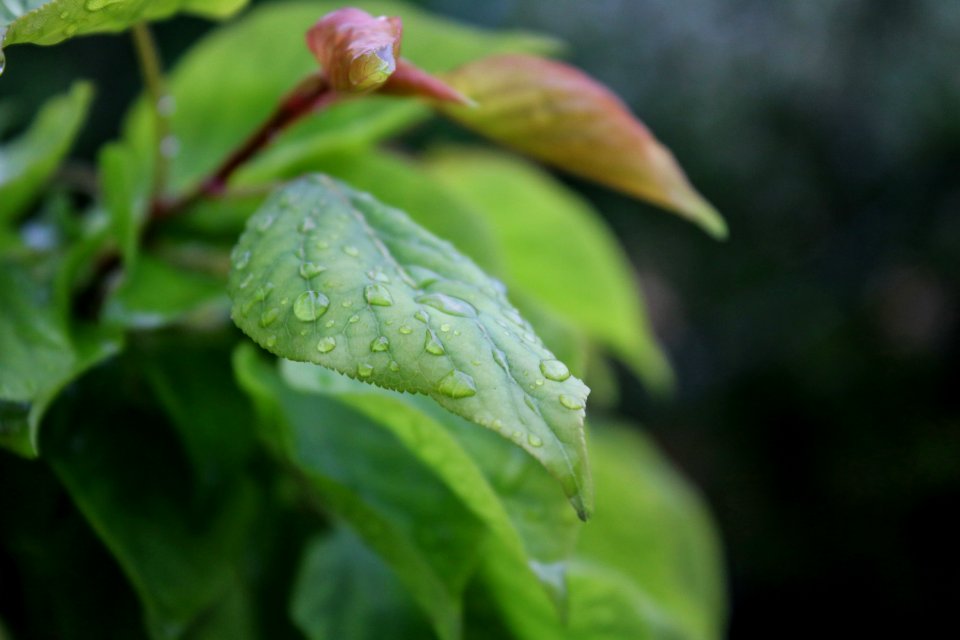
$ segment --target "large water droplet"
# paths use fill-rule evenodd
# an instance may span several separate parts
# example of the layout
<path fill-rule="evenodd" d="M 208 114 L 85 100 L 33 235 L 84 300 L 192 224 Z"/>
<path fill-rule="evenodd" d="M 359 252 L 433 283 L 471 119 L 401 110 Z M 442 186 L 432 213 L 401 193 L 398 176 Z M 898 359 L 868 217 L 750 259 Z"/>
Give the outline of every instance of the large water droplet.
<path fill-rule="evenodd" d="M 317 344 L 317 350 L 321 353 L 325 354 L 333 351 L 336 347 L 336 338 L 328 336 L 320 339 Z"/>
<path fill-rule="evenodd" d="M 540 364 L 540 370 L 546 378 L 556 381 L 563 381 L 569 378 L 570 374 L 569 370 L 565 364 L 558 360 L 553 359 L 549 360 L 543 360 Z"/>
<path fill-rule="evenodd" d="M 467 374 L 457 370 L 453 370 L 438 383 L 437 387 L 437 391 L 446 396 L 456 399 L 474 396 L 477 390 L 473 378 Z"/>
<path fill-rule="evenodd" d="M 305 262 L 300 265 L 299 272 L 304 279 L 310 279 L 327 270 L 326 267 L 322 265 L 312 262 Z"/>
<path fill-rule="evenodd" d="M 293 307 L 295 316 L 300 320 L 306 322 L 314 321 L 325 313 L 329 306 L 329 299 L 322 293 L 315 291 L 307 291 L 300 294 L 294 302 Z"/>
<path fill-rule="evenodd" d="M 469 303 L 461 299 L 441 293 L 432 293 L 420 296 L 415 301 L 430 306 L 450 315 L 465 317 L 473 317 L 477 314 L 475 308 Z"/>
<path fill-rule="evenodd" d="M 427 329 L 426 334 L 424 348 L 427 352 L 433 355 L 443 355 L 445 352 L 444 347 L 432 330 Z"/>
<path fill-rule="evenodd" d="M 576 398 L 563 394 L 559 395 L 559 401 L 561 405 L 568 409 L 575 410 L 583 409 L 584 405 L 582 401 Z"/>
<path fill-rule="evenodd" d="M 380 336 L 373 340 L 370 345 L 370 350 L 373 352 L 383 352 L 388 350 L 389 346 L 389 339 L 385 336 Z"/>
<path fill-rule="evenodd" d="M 369 304 L 377 306 L 390 306 L 394 303 L 392 297 L 388 289 L 383 284 L 374 284 L 366 286 L 365 290 L 365 298 Z"/>
<path fill-rule="evenodd" d="M 369 378 L 373 373 L 374 369 L 373 365 L 367 363 L 363 363 L 358 365 L 357 372 L 358 377 L 363 378 Z"/>
<path fill-rule="evenodd" d="M 261 327 L 267 327 L 274 323 L 280 314 L 280 308 L 274 307 L 269 309 L 262 314 L 260 319 L 260 323 Z"/>

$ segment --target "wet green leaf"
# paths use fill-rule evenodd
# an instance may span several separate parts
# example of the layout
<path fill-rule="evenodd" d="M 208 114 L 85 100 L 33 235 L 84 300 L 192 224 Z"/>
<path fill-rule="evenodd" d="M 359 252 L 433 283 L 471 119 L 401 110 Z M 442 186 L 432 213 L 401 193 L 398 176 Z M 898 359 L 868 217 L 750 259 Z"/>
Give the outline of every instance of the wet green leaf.
<path fill-rule="evenodd" d="M 176 104 L 171 126 L 180 143 L 180 151 L 172 166 L 171 185 L 174 190 L 186 188 L 209 172 L 268 116 L 278 99 L 318 66 L 300 35 L 326 13 L 341 7 L 343 3 L 326 0 L 271 3 L 257 8 L 242 19 L 219 30 L 203 40 L 178 63 L 168 82 Z M 414 101 L 385 98 L 370 98 L 341 104 L 303 120 L 276 138 L 269 149 L 237 175 L 237 184 L 259 184 L 290 175 L 290 167 L 334 151 L 366 145 L 429 116 L 429 108 Z M 487 32 L 431 16 L 403 2 L 355 2 L 373 15 L 401 16 L 404 24 L 403 56 L 429 71 L 441 71 L 493 52 L 516 51 L 547 53 L 558 50 L 555 40 L 527 34 Z M 126 122 L 126 139 L 132 142 L 143 162 L 150 162 L 153 139 L 153 119 L 147 103 L 139 102 Z M 217 79 L 217 91 L 210 91 L 210 78 Z"/>
<path fill-rule="evenodd" d="M 285 358 L 319 364 L 358 379 L 394 390 L 428 395 L 447 410 L 508 437 L 537 459 L 556 477 L 583 519 L 590 509 L 591 490 L 582 422 L 588 389 L 545 348 L 530 326 L 507 300 L 503 287 L 448 244 L 414 224 L 406 215 L 323 175 L 301 178 L 273 194 L 252 218 L 233 251 L 233 262 L 228 289 L 233 301 L 232 315 L 237 325 L 261 346 Z"/>
<path fill-rule="evenodd" d="M 0 147 L 0 226 L 9 222 L 30 204 L 68 151 L 84 120 L 93 94 L 92 87 L 88 83 L 76 82 L 68 93 L 56 97 L 48 101 L 39 112 L 27 131 L 18 138 Z"/>
<path fill-rule="evenodd" d="M 568 319 L 590 336 L 611 349 L 654 389 L 661 391 L 672 386 L 672 373 L 647 320 L 641 293 L 632 273 L 629 261 L 610 230 L 589 204 L 536 168 L 521 160 L 493 152 L 446 150 L 432 156 L 427 166 L 435 177 L 485 215 L 503 250 L 505 278 L 510 286 L 537 300 Z M 556 267 L 571 264 L 577 267 L 565 270 L 562 278 L 556 277 Z"/>
<path fill-rule="evenodd" d="M 13 10 L 16 0 L 0 4 L 0 46 L 24 43 L 51 45 L 79 35 L 123 31 L 140 22 L 167 18 L 179 12 L 214 18 L 224 18 L 234 13 L 245 5 L 248 0 L 24 0 L 21 12 Z"/>

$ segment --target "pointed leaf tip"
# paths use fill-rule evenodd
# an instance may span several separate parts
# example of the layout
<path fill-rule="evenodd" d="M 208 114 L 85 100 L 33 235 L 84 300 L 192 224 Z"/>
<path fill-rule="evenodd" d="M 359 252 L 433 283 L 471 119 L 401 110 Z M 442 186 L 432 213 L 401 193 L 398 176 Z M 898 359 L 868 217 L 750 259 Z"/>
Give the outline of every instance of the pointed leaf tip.
<path fill-rule="evenodd" d="M 726 236 L 726 226 L 719 214 L 692 186 L 674 157 L 609 89 L 581 71 L 563 63 L 525 55 L 500 55 L 467 64 L 443 76 L 448 84 L 476 101 L 478 108 L 467 109 L 447 104 L 438 105 L 439 110 L 461 124 L 498 142 L 565 170 L 665 208 L 691 220 L 719 239 Z"/>
<path fill-rule="evenodd" d="M 401 18 L 383 16 L 375 18 L 366 12 L 355 8 L 343 8 L 327 14 L 308 31 L 306 37 L 307 45 L 323 68 L 332 87 L 337 91 L 348 93 L 361 93 L 375 90 L 384 84 L 396 70 L 402 32 Z"/>

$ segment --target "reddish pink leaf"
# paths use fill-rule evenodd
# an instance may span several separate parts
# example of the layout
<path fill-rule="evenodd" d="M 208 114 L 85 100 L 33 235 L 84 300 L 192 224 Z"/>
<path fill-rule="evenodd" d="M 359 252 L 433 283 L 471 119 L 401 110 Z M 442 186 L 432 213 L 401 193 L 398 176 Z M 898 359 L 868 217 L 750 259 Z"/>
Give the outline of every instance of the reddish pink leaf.
<path fill-rule="evenodd" d="M 327 14 L 308 31 L 306 36 L 307 44 L 323 68 L 332 87 L 338 92 L 355 93 L 372 91 L 384 84 L 394 72 L 399 55 L 402 24 L 399 17 L 383 17 L 376 18 L 361 10 L 353 8 L 343 8 Z"/>
<path fill-rule="evenodd" d="M 565 170 L 667 208 L 699 224 L 715 237 L 726 237 L 726 226 L 722 217 L 691 185 L 673 156 L 610 90 L 579 70 L 562 63 L 524 55 L 505 55 L 486 58 L 466 65 L 443 76 L 450 85 L 475 101 L 479 106 L 469 109 L 446 104 L 438 105 L 442 112 L 464 125 L 496 141 Z"/>

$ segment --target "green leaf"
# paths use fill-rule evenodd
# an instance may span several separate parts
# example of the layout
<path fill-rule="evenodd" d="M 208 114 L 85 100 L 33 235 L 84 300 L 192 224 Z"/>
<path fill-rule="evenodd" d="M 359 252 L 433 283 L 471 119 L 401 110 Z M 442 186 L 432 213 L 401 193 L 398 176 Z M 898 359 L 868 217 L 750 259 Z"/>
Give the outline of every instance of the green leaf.
<path fill-rule="evenodd" d="M 319 395 L 299 393 L 283 383 L 275 369 L 259 359 L 252 345 L 244 344 L 235 353 L 234 364 L 238 379 L 254 400 L 263 418 L 267 439 L 291 469 L 303 475 L 303 483 L 315 492 L 318 503 L 344 521 L 389 565 L 431 621 L 437 634 L 445 640 L 460 637 L 461 593 L 474 568 L 486 530 L 449 489 L 441 483 L 388 432 L 346 406 Z"/>
<path fill-rule="evenodd" d="M 400 583 L 385 564 L 348 530 L 338 528 L 330 537 L 316 539 L 308 547 L 294 591 L 291 604 L 291 614 L 298 626 L 308 638 L 319 640 L 336 639 L 363 640 L 405 640 L 429 637 L 429 632 Z"/>
<path fill-rule="evenodd" d="M 158 406 L 142 393 L 141 362 L 131 357 L 84 379 L 78 392 L 56 406 L 44 436 L 45 455 L 84 517 L 121 566 L 143 603 L 148 627 L 152 638 L 250 638 L 248 606 L 236 606 L 236 600 L 243 597 L 238 568 L 255 514 L 255 489 L 250 482 L 224 486 L 213 501 L 208 492 L 198 491 L 197 476 Z M 105 388 L 112 393 L 109 402 L 97 393 Z"/>
<path fill-rule="evenodd" d="M 591 435 L 591 453 L 597 474 L 598 500 L 597 516 L 585 528 L 569 571 L 570 608 L 566 622 L 559 619 L 539 590 L 511 565 L 505 554 L 487 554 L 483 575 L 517 639 L 525 640 L 559 636 L 573 640 L 609 640 L 623 638 L 649 638 L 659 640 L 720 640 L 724 630 L 723 577 L 716 534 L 699 498 L 653 447 L 634 429 L 607 426 L 596 428 Z"/>
<path fill-rule="evenodd" d="M 31 203 L 68 151 L 86 116 L 93 94 L 91 86 L 83 82 L 76 82 L 69 92 L 49 100 L 40 111 L 28 129 L 22 136 L 0 148 L 0 227 L 9 222 Z"/>
<path fill-rule="evenodd" d="M 568 319 L 590 336 L 611 349 L 653 389 L 662 391 L 671 387 L 673 380 L 669 365 L 657 343 L 644 309 L 642 295 L 632 273 L 629 261 L 610 230 L 588 203 L 529 163 L 497 153 L 448 149 L 432 155 L 427 168 L 446 186 L 477 208 L 489 221 L 503 250 L 505 279 L 510 286 L 537 300 Z M 559 265 L 575 264 L 578 268 L 565 270 L 562 279 L 555 274 Z"/>
<path fill-rule="evenodd" d="M 674 157 L 609 89 L 578 69 L 562 63 L 525 55 L 498 55 L 469 64 L 443 76 L 452 87 L 478 103 L 478 108 L 468 108 L 441 102 L 437 106 L 442 112 L 464 125 L 503 144 L 570 172 L 659 205 L 692 221 L 717 238 L 726 238 L 727 229 L 723 218 L 692 186 Z"/>
<path fill-rule="evenodd" d="M 303 33 L 322 16 L 343 4 L 325 0 L 272 3 L 257 8 L 240 20 L 213 33 L 191 50 L 177 65 L 168 84 L 178 106 L 172 117 L 172 130 L 180 142 L 180 152 L 172 166 L 171 185 L 176 190 L 187 188 L 210 171 L 266 118 L 281 97 L 307 74 L 317 70 L 317 64 L 304 42 Z M 414 101 L 382 98 L 345 102 L 293 126 L 274 141 L 269 149 L 236 176 L 239 184 L 259 184 L 290 175 L 289 168 L 332 151 L 364 146 L 429 116 L 429 108 Z M 556 40 L 520 33 L 490 33 L 435 17 L 402 2 L 355 2 L 357 6 L 375 15 L 401 16 L 404 23 L 403 55 L 429 71 L 441 71 L 495 51 L 524 51 L 546 53 L 557 50 Z M 126 122 L 126 139 L 132 142 L 143 161 L 150 161 L 153 141 L 153 122 L 149 105 L 141 99 Z M 210 91 L 210 78 L 216 78 L 217 91 Z"/>
<path fill-rule="evenodd" d="M 138 329 L 153 329 L 195 318 L 199 319 L 224 316 L 227 303 L 222 279 L 145 255 L 137 261 L 133 269 L 125 274 L 125 280 L 107 301 L 104 310 L 104 319 L 123 327 Z"/>
<path fill-rule="evenodd" d="M 301 391 L 323 394 L 355 410 L 377 425 L 388 430 L 439 479 L 501 540 L 505 548 L 542 582 L 557 603 L 562 606 L 565 596 L 565 586 L 562 579 L 562 564 L 571 552 L 580 525 L 554 481 L 535 460 L 492 432 L 479 429 L 420 396 L 400 395 L 352 380 L 311 364 L 284 360 L 281 364 L 281 373 L 290 386 Z"/>
<path fill-rule="evenodd" d="M 247 0 L 24 0 L 20 12 L 13 9 L 17 0 L 2 4 L 0 11 L 0 45 L 27 43 L 52 45 L 75 36 L 88 34 L 123 31 L 142 21 L 160 20 L 181 12 L 213 18 L 224 18 L 234 13 L 244 6 Z"/>
<path fill-rule="evenodd" d="M 582 422 L 588 389 L 542 345 L 530 326 L 507 300 L 502 287 L 446 242 L 417 226 L 404 213 L 320 174 L 303 178 L 275 192 L 252 218 L 234 250 L 228 290 L 233 300 L 232 316 L 239 327 L 263 347 L 288 359 L 319 364 L 353 377 L 391 389 L 427 395 L 449 411 L 512 439 L 537 459 L 556 477 L 581 517 L 586 519 L 592 497 Z"/>
<path fill-rule="evenodd" d="M 135 266 L 139 250 L 140 233 L 148 215 L 147 209 L 150 189 L 149 178 L 138 171 L 137 155 L 126 145 L 115 143 L 106 146 L 102 149 L 99 157 L 100 179 L 104 203 L 111 219 L 114 232 L 120 246 L 125 265 L 129 270 Z"/>
<path fill-rule="evenodd" d="M 73 327 L 67 322 L 65 310 L 58 302 L 53 282 L 58 266 L 50 259 L 30 262 L 1 259 L 0 264 L 0 383 L 0 444 L 24 456 L 35 457 L 39 452 L 38 437 L 41 418 L 51 402 L 66 385 L 89 368 L 119 351 L 121 342 L 115 332 L 97 327 Z"/>

